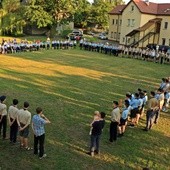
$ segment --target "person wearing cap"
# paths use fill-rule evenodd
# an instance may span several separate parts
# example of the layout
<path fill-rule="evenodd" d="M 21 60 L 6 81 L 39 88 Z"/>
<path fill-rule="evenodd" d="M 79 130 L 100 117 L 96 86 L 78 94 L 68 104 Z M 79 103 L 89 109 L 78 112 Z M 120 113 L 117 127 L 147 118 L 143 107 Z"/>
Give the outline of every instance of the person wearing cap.
<path fill-rule="evenodd" d="M 118 125 L 120 121 L 120 110 L 118 106 L 119 105 L 117 101 L 113 101 L 113 109 L 111 113 L 111 117 L 110 130 L 110 137 L 109 141 L 112 142 L 117 140 L 117 131 Z"/>
<path fill-rule="evenodd" d="M 19 110 L 17 118 L 17 122 L 19 127 L 20 141 L 20 147 L 22 148 L 26 148 L 24 149 L 29 150 L 32 148 L 28 147 L 28 140 L 29 130 L 29 126 L 31 122 L 31 114 L 28 110 L 29 104 L 28 102 L 24 102 L 24 108 Z"/>
<path fill-rule="evenodd" d="M 17 120 L 18 110 L 17 106 L 18 102 L 18 101 L 17 99 L 13 99 L 13 105 L 10 106 L 8 112 L 8 117 L 10 129 L 10 142 L 12 143 L 16 143 L 17 138 L 18 126 Z"/>
<path fill-rule="evenodd" d="M 8 139 L 6 137 L 7 123 L 7 108 L 6 104 L 4 104 L 6 100 L 6 96 L 1 96 L 0 99 L 0 134 L 1 136 L 1 131 L 3 127 L 3 139 Z"/>
<path fill-rule="evenodd" d="M 150 97 L 151 97 L 148 101 L 147 107 L 146 118 L 146 128 L 145 126 L 144 131 L 147 131 L 151 129 L 153 124 L 153 119 L 157 110 L 159 109 L 159 105 L 158 101 L 155 97 L 155 92 L 151 91 L 150 93 Z"/>
<path fill-rule="evenodd" d="M 36 110 L 36 112 L 37 114 L 33 116 L 32 121 L 32 127 L 34 135 L 34 154 L 37 155 L 38 153 L 38 143 L 39 145 L 39 158 L 41 159 L 47 156 L 46 155 L 44 152 L 44 146 L 45 134 L 45 130 L 44 128 L 45 124 L 51 123 L 48 118 L 47 119 L 43 113 L 43 112 L 42 108 L 38 107 Z"/>

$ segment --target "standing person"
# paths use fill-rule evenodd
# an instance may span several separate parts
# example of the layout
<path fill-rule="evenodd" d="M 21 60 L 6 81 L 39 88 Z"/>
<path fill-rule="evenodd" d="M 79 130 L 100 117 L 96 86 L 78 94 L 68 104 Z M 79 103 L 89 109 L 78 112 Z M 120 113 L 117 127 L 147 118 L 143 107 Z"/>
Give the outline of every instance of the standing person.
<path fill-rule="evenodd" d="M 164 90 L 162 89 L 158 89 L 157 94 L 158 94 L 158 98 L 159 108 L 156 112 L 155 119 L 154 123 L 157 124 L 158 122 L 158 118 L 159 120 L 160 113 L 162 110 L 164 102 L 164 96 L 165 98 L 164 94 Z"/>
<path fill-rule="evenodd" d="M 44 125 L 50 123 L 49 119 L 44 116 L 42 108 L 38 107 L 36 110 L 36 112 L 37 114 L 33 116 L 32 121 L 32 127 L 34 134 L 34 154 L 37 155 L 38 153 L 38 143 L 39 145 L 39 159 L 41 159 L 47 156 L 46 155 L 44 152 L 44 148 L 45 132 Z"/>
<path fill-rule="evenodd" d="M 17 107 L 18 101 L 19 100 L 15 99 L 13 101 L 13 105 L 10 106 L 8 112 L 8 117 L 10 129 L 10 142 L 15 144 L 17 139 L 18 125 L 17 121 L 18 109 Z"/>
<path fill-rule="evenodd" d="M 1 96 L 0 99 L 0 134 L 1 136 L 1 131 L 3 127 L 3 138 L 4 140 L 8 138 L 6 138 L 7 122 L 7 106 L 4 104 L 6 100 L 6 96 Z"/>
<path fill-rule="evenodd" d="M 148 99 L 147 109 L 146 116 L 146 128 L 145 126 L 144 131 L 147 131 L 151 129 L 153 124 L 153 119 L 155 114 L 159 108 L 158 101 L 155 97 L 155 92 L 151 91 L 150 96 L 151 97 L 149 101 Z"/>
<path fill-rule="evenodd" d="M 120 120 L 119 129 L 119 137 L 122 137 L 124 134 L 127 123 L 129 112 L 129 108 L 130 104 L 128 100 L 125 100 L 124 105 L 125 105 L 125 109 L 124 107 Z"/>
<path fill-rule="evenodd" d="M 90 136 L 91 140 L 90 148 L 90 152 L 88 152 L 86 153 L 92 156 L 93 157 L 94 155 L 94 151 L 96 151 L 94 150 L 99 151 L 99 144 L 100 136 L 102 132 L 102 126 L 99 120 L 100 119 L 100 115 L 95 115 L 95 119 L 91 124 L 91 132 Z"/>
<path fill-rule="evenodd" d="M 29 126 L 31 122 L 31 114 L 28 110 L 29 106 L 29 103 L 28 102 L 24 102 L 24 108 L 19 110 L 17 118 L 17 122 L 19 127 L 20 137 L 20 146 L 21 148 L 25 148 L 26 150 L 30 150 L 33 148 L 28 147 L 28 140 L 29 130 Z"/>
<path fill-rule="evenodd" d="M 94 117 L 92 123 L 89 125 L 91 126 L 89 134 L 90 136 L 92 133 L 92 129 L 93 129 L 92 125 L 95 121 L 99 121 L 100 119 L 100 112 L 99 111 L 95 111 L 94 113 Z"/>
<path fill-rule="evenodd" d="M 111 117 L 110 130 L 110 137 L 109 141 L 112 142 L 117 140 L 117 128 L 120 121 L 120 110 L 118 106 L 119 105 L 117 101 L 113 101 L 113 109 L 111 113 Z"/>

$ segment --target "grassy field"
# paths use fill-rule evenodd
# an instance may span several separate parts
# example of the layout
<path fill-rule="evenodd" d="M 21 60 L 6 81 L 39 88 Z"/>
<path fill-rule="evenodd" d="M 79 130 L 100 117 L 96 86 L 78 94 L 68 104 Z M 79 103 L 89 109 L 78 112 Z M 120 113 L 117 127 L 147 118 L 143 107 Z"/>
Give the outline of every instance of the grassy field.
<path fill-rule="evenodd" d="M 109 135 L 110 113 L 112 109 L 112 100 L 124 99 L 127 91 L 136 92 L 138 87 L 147 91 L 154 90 L 158 87 L 162 77 L 170 76 L 170 66 L 157 64 L 133 59 L 121 58 L 73 49 L 75 50 L 55 50 L 22 53 L 11 55 L 0 55 L 0 95 L 7 95 L 7 107 L 11 104 L 13 98 L 18 98 L 20 102 L 18 107 L 21 108 L 24 101 L 30 102 L 30 112 L 35 115 L 35 110 L 37 106 L 41 106 L 44 110 L 44 114 L 50 119 L 52 123 L 46 126 L 46 152 L 48 156 L 45 160 L 40 160 L 30 151 L 19 150 L 19 146 L 11 146 L 8 141 L 4 141 L 0 140 L 0 166 L 2 170 L 11 169 L 38 169 L 71 170 L 126 170 L 141 169 L 144 167 L 148 167 L 153 170 L 170 170 L 170 113 L 162 113 L 158 125 L 154 126 L 152 131 L 146 133 L 141 130 L 145 124 L 145 117 L 141 120 L 139 126 L 133 129 L 127 128 L 125 136 L 118 140 L 116 144 L 108 144 Z M 106 121 L 106 125 L 102 135 L 101 144 L 101 155 L 93 158 L 85 154 L 89 146 L 89 124 L 92 120 L 94 110 L 105 111 L 107 114 Z M 31 131 L 30 136 L 30 145 L 33 145 L 33 135 Z"/>

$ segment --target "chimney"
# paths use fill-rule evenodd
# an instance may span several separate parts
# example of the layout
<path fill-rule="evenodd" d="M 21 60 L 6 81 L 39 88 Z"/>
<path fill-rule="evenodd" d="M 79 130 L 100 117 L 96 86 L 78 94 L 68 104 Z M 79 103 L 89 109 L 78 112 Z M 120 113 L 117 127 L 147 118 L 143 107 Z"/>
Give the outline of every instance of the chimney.
<path fill-rule="evenodd" d="M 148 7 L 149 5 L 149 0 L 145 0 L 144 2 L 145 2 Z"/>

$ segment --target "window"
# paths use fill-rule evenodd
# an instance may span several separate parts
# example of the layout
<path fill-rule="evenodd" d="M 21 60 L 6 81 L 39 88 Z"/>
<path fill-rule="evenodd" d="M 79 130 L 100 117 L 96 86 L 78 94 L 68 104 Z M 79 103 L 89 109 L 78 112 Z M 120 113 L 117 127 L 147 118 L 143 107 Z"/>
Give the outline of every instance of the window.
<path fill-rule="evenodd" d="M 120 18 L 119 24 L 122 25 L 122 20 Z"/>
<path fill-rule="evenodd" d="M 114 25 L 114 20 L 115 22 L 114 18 L 112 21 L 112 25 Z"/>
<path fill-rule="evenodd" d="M 127 25 L 129 28 L 130 24 L 130 19 L 128 19 L 128 23 Z"/>
<path fill-rule="evenodd" d="M 134 11 L 134 6 L 132 4 L 131 8 L 131 11 Z"/>
<path fill-rule="evenodd" d="M 118 38 L 120 41 L 120 33 L 118 33 Z"/>
<path fill-rule="evenodd" d="M 170 38 L 169 40 L 169 47 L 170 45 Z"/>
<path fill-rule="evenodd" d="M 125 38 L 123 38 L 123 42 L 125 42 Z"/>
<path fill-rule="evenodd" d="M 118 20 L 116 18 L 116 25 L 118 25 Z"/>
<path fill-rule="evenodd" d="M 114 33 L 114 39 L 118 38 L 117 37 L 117 33 L 115 31 Z"/>
<path fill-rule="evenodd" d="M 164 25 L 164 29 L 167 29 L 168 27 L 168 22 L 165 22 Z"/>
<path fill-rule="evenodd" d="M 165 45 L 166 39 L 164 38 L 162 38 L 162 45 Z"/>
<path fill-rule="evenodd" d="M 130 38 L 129 37 L 127 41 L 129 45 L 130 42 Z"/>
<path fill-rule="evenodd" d="M 131 27 L 134 27 L 135 25 L 135 19 L 132 19 L 131 23 Z"/>
<path fill-rule="evenodd" d="M 113 32 L 111 32 L 111 38 L 113 38 Z"/>

